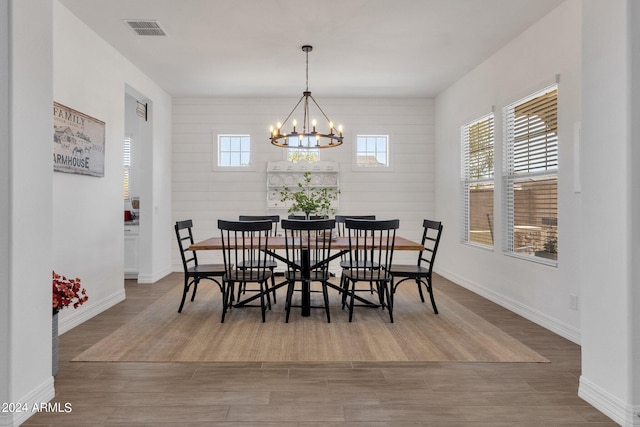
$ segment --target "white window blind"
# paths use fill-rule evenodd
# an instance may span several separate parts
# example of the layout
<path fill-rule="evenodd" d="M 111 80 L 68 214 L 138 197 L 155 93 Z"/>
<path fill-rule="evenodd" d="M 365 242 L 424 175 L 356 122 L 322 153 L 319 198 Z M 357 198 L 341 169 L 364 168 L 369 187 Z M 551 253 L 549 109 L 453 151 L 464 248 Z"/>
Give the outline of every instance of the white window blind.
<path fill-rule="evenodd" d="M 557 84 L 504 108 L 504 114 L 506 143 L 505 156 L 505 251 L 513 253 L 548 260 L 552 263 L 556 263 L 558 252 L 558 235 L 557 231 L 558 205 L 558 147 Z"/>
<path fill-rule="evenodd" d="M 463 222 L 461 228 L 461 240 L 465 242 L 489 246 L 493 246 L 494 242 L 493 216 L 494 200 L 494 117 L 492 113 L 466 125 L 461 128 L 461 156 L 462 162 L 461 166 L 462 202 L 463 211 L 462 216 Z"/>
<path fill-rule="evenodd" d="M 131 157 L 131 138 L 128 137 L 124 139 L 123 145 L 124 157 L 123 163 L 124 165 L 124 199 L 127 200 L 130 196 L 129 191 L 130 179 Z"/>

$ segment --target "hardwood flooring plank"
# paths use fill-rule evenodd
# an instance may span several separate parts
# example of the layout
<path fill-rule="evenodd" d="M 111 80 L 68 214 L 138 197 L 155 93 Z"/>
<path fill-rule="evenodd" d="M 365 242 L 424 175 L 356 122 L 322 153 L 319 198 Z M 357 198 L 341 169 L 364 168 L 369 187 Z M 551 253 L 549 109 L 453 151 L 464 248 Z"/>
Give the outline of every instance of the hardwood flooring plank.
<path fill-rule="evenodd" d="M 365 360 L 201 362 L 71 362 L 74 358 L 116 330 L 173 289 L 181 287 L 182 276 L 174 274 L 152 286 L 126 281 L 126 300 L 61 336 L 59 373 L 55 380 L 56 402 L 72 404 L 71 413 L 36 413 L 23 426 L 74 427 L 134 426 L 219 427 L 579 427 L 616 427 L 615 423 L 577 396 L 581 364 L 580 347 L 444 279 L 436 277 L 434 285 L 440 292 L 546 358 L 551 363 L 492 363 L 468 361 L 369 361 Z M 259 312 L 244 310 L 237 313 L 259 323 Z M 332 319 L 343 314 L 337 307 L 332 313 Z M 464 343 L 454 345 L 462 352 L 467 351 Z M 176 301 L 167 301 L 173 311 L 177 310 Z M 357 311 L 359 316 L 369 315 L 362 309 Z M 312 351 L 324 351 L 319 344 Z"/>

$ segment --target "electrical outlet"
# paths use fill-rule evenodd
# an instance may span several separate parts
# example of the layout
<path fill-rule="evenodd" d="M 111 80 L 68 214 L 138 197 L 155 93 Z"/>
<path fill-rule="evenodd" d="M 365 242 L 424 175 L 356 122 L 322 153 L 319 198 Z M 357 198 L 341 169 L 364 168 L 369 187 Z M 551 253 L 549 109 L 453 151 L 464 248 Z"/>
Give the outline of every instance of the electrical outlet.
<path fill-rule="evenodd" d="M 575 294 L 570 294 L 570 308 L 574 310 L 578 310 L 578 296 Z"/>

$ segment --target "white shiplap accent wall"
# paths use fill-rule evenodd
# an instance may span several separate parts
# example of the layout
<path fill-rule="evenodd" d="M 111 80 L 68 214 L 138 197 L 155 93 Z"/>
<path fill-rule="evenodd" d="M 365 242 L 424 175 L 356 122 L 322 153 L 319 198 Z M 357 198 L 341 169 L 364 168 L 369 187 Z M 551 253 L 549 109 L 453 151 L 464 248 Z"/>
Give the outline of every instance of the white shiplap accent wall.
<path fill-rule="evenodd" d="M 293 97 L 278 99 L 256 98 L 174 98 L 173 103 L 173 220 L 193 219 L 196 240 L 218 235 L 217 219 L 236 219 L 239 214 L 266 215 L 266 162 L 286 159 L 284 150 L 271 145 L 268 140 L 269 125 L 283 120 L 298 100 Z M 400 218 L 401 223 L 400 235 L 420 238 L 422 218 L 432 218 L 435 212 L 434 159 L 435 154 L 433 101 L 429 99 L 379 98 L 319 98 L 318 102 L 331 119 L 345 127 L 345 142 L 341 147 L 321 150 L 321 160 L 340 162 L 340 213 L 359 214 L 375 213 L 380 219 Z M 353 170 L 352 163 L 355 135 L 366 134 L 389 134 L 392 157 L 392 169 L 384 172 L 362 172 Z M 213 169 L 215 140 L 218 133 L 242 133 L 251 135 L 252 153 L 252 171 L 217 171 Z M 173 259 L 174 271 L 181 271 L 181 263 L 175 241 Z M 220 261 L 219 254 L 208 254 L 204 261 Z M 414 260 L 415 254 L 398 254 L 398 259 L 409 256 L 409 260 Z"/>

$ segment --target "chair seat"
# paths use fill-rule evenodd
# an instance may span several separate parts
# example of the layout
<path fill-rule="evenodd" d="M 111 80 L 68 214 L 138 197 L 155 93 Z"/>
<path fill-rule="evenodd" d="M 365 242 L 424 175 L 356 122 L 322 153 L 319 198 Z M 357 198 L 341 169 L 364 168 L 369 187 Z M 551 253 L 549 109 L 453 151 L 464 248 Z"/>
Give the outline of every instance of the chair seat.
<path fill-rule="evenodd" d="M 373 269 L 379 268 L 379 264 L 369 261 L 358 261 L 353 267 L 354 268 L 375 268 Z M 340 262 L 340 264 L 341 268 L 346 269 L 352 268 L 352 262 L 348 260 L 344 260 Z"/>
<path fill-rule="evenodd" d="M 195 273 L 200 275 L 209 274 L 213 274 L 220 275 L 225 273 L 225 268 L 224 264 L 200 264 L 188 268 L 187 271 L 190 274 Z"/>
<path fill-rule="evenodd" d="M 288 272 L 284 274 L 287 280 L 292 280 L 299 281 L 303 280 L 320 281 L 326 281 L 330 279 L 330 275 L 328 272 L 316 271 L 312 271 L 309 278 L 305 278 L 300 271 L 297 271 L 293 273 Z"/>
<path fill-rule="evenodd" d="M 262 272 L 254 271 L 232 270 L 231 274 L 225 274 L 224 279 L 226 281 L 249 282 L 263 282 L 269 280 L 273 274 L 269 271 Z"/>
<path fill-rule="evenodd" d="M 313 259 L 309 261 L 309 265 L 310 265 L 312 269 L 320 269 L 326 264 L 326 260 L 317 260 Z M 302 260 L 298 259 L 293 260 L 293 265 L 297 268 L 302 268 Z"/>
<path fill-rule="evenodd" d="M 345 270 L 343 273 L 343 277 L 350 280 L 355 281 L 391 281 L 391 275 L 387 272 L 383 272 L 364 270 Z"/>
<path fill-rule="evenodd" d="M 427 276 L 429 273 L 429 269 L 421 266 L 415 265 L 392 265 L 390 272 L 391 276 L 405 276 L 410 277 Z"/>
<path fill-rule="evenodd" d="M 260 260 L 260 262 L 256 261 L 246 261 L 238 263 L 238 267 L 241 268 L 257 268 L 262 266 L 262 267 L 270 269 L 272 268 L 276 268 L 277 266 L 277 262 L 273 260 Z"/>

